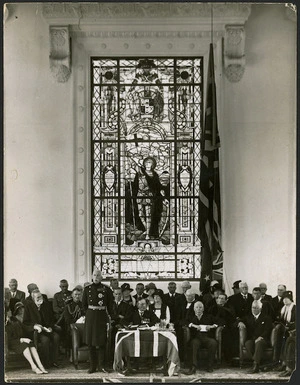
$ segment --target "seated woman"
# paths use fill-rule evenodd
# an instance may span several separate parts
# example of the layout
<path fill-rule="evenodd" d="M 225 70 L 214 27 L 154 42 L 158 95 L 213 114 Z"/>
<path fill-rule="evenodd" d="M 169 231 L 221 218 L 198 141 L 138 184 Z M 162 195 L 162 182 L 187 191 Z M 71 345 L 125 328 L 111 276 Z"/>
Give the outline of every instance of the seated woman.
<path fill-rule="evenodd" d="M 147 296 L 148 294 L 147 301 L 148 299 L 148 304 L 150 305 L 154 304 L 154 299 L 153 295 L 154 293 L 157 289 L 155 284 L 151 282 L 149 284 L 145 286 L 146 292 Z"/>
<path fill-rule="evenodd" d="M 153 295 L 154 299 L 154 303 L 149 305 L 149 310 L 154 312 L 157 317 L 161 320 L 164 320 L 166 325 L 170 323 L 170 311 L 168 306 L 163 303 L 163 292 L 161 289 L 157 289 L 154 293 Z"/>
<path fill-rule="evenodd" d="M 23 324 L 24 306 L 21 302 L 17 302 L 14 307 L 13 315 L 8 322 L 6 326 L 7 337 L 8 343 L 8 348 L 16 353 L 20 354 L 22 353 L 29 363 L 33 372 L 37 374 L 44 374 L 48 373 L 43 366 L 37 351 L 31 339 L 25 337 L 26 335 L 26 328 Z"/>
<path fill-rule="evenodd" d="M 280 317 L 283 331 L 283 336 L 281 354 L 281 365 L 280 370 L 283 372 L 279 375 L 282 377 L 290 377 L 295 368 L 295 359 L 296 337 L 296 325 L 295 321 L 296 311 L 296 306 L 293 301 L 293 293 L 290 291 L 285 291 L 283 294 L 283 301 L 284 305 L 281 310 L 281 313 Z"/>

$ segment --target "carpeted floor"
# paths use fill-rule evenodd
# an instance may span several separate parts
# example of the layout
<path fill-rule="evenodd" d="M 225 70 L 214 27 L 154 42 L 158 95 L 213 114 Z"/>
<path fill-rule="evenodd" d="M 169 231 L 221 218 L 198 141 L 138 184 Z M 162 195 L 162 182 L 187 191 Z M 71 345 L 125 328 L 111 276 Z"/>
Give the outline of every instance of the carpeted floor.
<path fill-rule="evenodd" d="M 262 372 L 255 374 L 248 374 L 247 371 L 250 368 L 241 369 L 238 367 L 215 369 L 213 373 L 208 373 L 199 369 L 195 375 L 189 376 L 179 373 L 179 375 L 170 377 L 164 375 L 160 372 L 144 372 L 127 377 L 121 376 L 115 372 L 105 374 L 96 372 L 92 374 L 87 373 L 88 363 L 81 363 L 77 371 L 70 362 L 65 361 L 60 368 L 54 369 L 50 369 L 48 374 L 40 375 L 34 374 L 27 366 L 26 369 L 19 368 L 6 370 L 5 377 L 5 382 L 16 383 L 24 382 L 31 383 L 37 382 L 42 383 L 52 382 L 54 383 L 71 382 L 81 382 L 85 383 L 92 382 L 134 383 L 164 382 L 169 383 L 195 383 L 199 382 L 210 383 L 220 383 L 229 382 L 233 383 L 264 382 L 272 382 L 283 383 L 288 382 L 289 378 L 285 378 L 279 377 L 279 372 Z"/>

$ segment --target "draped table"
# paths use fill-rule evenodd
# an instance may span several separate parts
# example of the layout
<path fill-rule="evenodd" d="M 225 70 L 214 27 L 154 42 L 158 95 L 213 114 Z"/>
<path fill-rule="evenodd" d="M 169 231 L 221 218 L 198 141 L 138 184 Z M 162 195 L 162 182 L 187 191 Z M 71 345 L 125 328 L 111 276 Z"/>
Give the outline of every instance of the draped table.
<path fill-rule="evenodd" d="M 166 330 L 154 330 L 150 329 L 118 331 L 116 335 L 114 362 L 113 366 L 115 371 L 121 371 L 123 368 L 123 357 L 152 357 L 165 356 L 167 359 L 169 376 L 172 376 L 176 367 L 179 366 L 179 360 L 177 340 L 174 332 Z"/>

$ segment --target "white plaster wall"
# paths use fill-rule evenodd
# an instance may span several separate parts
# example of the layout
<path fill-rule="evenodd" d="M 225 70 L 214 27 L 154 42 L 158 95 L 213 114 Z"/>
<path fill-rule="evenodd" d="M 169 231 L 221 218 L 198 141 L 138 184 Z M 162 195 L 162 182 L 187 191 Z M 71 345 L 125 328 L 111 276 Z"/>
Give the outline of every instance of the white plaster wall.
<path fill-rule="evenodd" d="M 224 112 L 219 118 L 220 133 L 222 142 L 221 152 L 223 229 L 223 244 L 226 276 L 225 285 L 227 292 L 231 293 L 231 283 L 238 279 L 245 279 L 251 288 L 264 280 L 268 285 L 270 294 L 275 295 L 277 283 L 286 283 L 290 289 L 295 290 L 295 82 L 296 24 L 285 18 L 283 5 L 252 5 L 252 13 L 246 25 L 246 56 L 247 66 L 243 79 L 238 83 L 230 83 L 224 76 L 219 83 L 223 85 L 224 99 L 218 102 Z M 48 26 L 35 5 L 19 4 L 13 6 L 12 11 L 5 25 L 4 83 L 5 87 L 4 133 L 5 151 L 5 192 L 4 279 L 5 285 L 12 276 L 18 279 L 20 288 L 24 290 L 29 282 L 36 282 L 42 291 L 51 296 L 58 290 L 58 283 L 61 278 L 69 279 L 71 286 L 75 283 L 74 261 L 73 136 L 73 101 L 72 78 L 66 83 L 56 83 L 49 69 L 49 47 Z M 164 289 L 168 284 L 164 282 L 160 286 Z M 193 282 L 193 287 L 198 288 L 198 284 Z"/>
<path fill-rule="evenodd" d="M 73 233 L 72 229 L 73 207 L 73 158 L 72 103 L 71 82 L 60 84 L 55 81 L 49 70 L 49 39 L 48 26 L 39 13 L 35 5 L 18 4 L 10 7 L 11 11 L 4 28 L 5 45 L 4 60 L 4 93 L 5 97 L 4 120 L 4 144 L 5 148 L 4 167 L 5 177 L 4 228 L 4 278 L 6 286 L 10 277 L 18 278 L 20 288 L 26 291 L 27 283 L 36 282 L 42 291 L 48 294 L 57 291 L 60 278 L 73 279 Z"/>
<path fill-rule="evenodd" d="M 262 282 L 267 282 L 269 294 L 276 295 L 277 284 L 283 283 L 295 292 L 295 258 L 295 163 L 296 131 L 295 127 L 296 57 L 296 24 L 286 18 L 282 5 L 252 5 L 252 11 L 246 25 L 246 71 L 241 81 L 236 84 L 225 81 L 224 108 L 226 112 L 222 129 L 223 207 L 225 264 L 227 289 L 236 280 L 241 279 L 246 280 L 251 288 Z"/>

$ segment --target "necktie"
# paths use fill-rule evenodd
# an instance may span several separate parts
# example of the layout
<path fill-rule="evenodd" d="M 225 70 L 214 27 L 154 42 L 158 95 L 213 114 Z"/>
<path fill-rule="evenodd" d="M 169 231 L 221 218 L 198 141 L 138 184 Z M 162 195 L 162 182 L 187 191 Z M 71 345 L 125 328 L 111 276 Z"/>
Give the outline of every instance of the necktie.
<path fill-rule="evenodd" d="M 15 296 L 15 292 L 10 293 L 12 294 L 12 298 L 16 297 Z"/>

